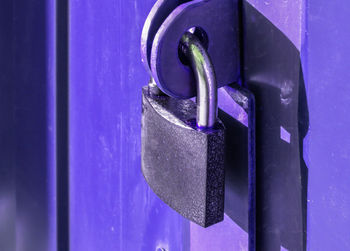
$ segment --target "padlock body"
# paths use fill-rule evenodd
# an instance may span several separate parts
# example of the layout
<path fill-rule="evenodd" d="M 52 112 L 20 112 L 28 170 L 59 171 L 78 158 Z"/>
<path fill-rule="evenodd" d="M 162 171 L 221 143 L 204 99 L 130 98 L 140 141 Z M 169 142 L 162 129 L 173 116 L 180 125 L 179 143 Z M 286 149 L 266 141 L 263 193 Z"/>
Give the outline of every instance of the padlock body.
<path fill-rule="evenodd" d="M 188 219 L 204 227 L 209 226 L 223 220 L 224 208 L 224 126 L 219 120 L 214 128 L 209 130 L 198 130 L 194 122 L 196 118 L 196 104 L 191 100 L 182 100 L 164 96 L 151 95 L 147 86 L 142 89 L 143 96 L 142 103 L 142 171 L 147 182 L 153 191 L 167 204 Z"/>

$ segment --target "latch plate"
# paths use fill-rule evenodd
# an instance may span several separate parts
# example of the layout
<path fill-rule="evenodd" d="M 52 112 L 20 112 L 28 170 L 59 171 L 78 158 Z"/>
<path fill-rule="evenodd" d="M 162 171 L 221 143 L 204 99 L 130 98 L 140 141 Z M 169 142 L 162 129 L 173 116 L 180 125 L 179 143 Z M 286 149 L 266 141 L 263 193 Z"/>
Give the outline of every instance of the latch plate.
<path fill-rule="evenodd" d="M 236 82 L 239 77 L 239 46 L 238 5 L 237 0 L 198 0 L 182 3 L 179 1 L 169 1 L 159 0 L 152 9 L 143 31 L 141 48 L 143 61 L 145 65 L 151 72 L 160 89 L 167 94 L 173 97 L 180 98 L 190 98 L 196 95 L 196 89 L 194 77 L 190 69 L 180 61 L 178 53 L 178 48 L 180 40 L 183 34 L 191 28 L 195 27 L 200 28 L 205 32 L 208 39 L 208 53 L 211 59 L 216 72 L 216 76 L 218 83 L 218 88 Z"/>

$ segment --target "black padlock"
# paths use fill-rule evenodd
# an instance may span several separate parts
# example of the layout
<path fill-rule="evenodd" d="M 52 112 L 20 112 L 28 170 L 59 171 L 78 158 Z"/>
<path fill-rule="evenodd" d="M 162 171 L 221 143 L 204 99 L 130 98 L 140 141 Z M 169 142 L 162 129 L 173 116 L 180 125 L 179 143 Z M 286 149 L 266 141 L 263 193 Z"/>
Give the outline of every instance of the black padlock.
<path fill-rule="evenodd" d="M 181 41 L 184 53 L 190 64 L 197 81 L 197 104 L 190 99 L 184 100 L 174 98 L 165 95 L 153 84 L 144 87 L 142 91 L 142 171 L 146 180 L 154 192 L 167 204 L 188 219 L 204 227 L 214 224 L 223 220 L 224 210 L 224 181 L 225 177 L 224 164 L 224 126 L 217 116 L 217 87 L 214 70 L 209 57 L 201 43 L 192 33 L 186 33 Z"/>

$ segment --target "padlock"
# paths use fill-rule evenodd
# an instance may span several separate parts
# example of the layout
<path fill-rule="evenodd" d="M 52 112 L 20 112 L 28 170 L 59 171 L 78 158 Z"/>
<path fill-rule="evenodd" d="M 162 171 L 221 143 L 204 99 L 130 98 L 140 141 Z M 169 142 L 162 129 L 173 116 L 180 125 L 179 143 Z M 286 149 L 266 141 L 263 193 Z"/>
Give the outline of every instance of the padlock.
<path fill-rule="evenodd" d="M 197 104 L 190 99 L 178 99 L 162 94 L 153 81 L 147 86 L 143 87 L 142 94 L 142 172 L 151 189 L 167 204 L 183 216 L 203 227 L 207 227 L 223 220 L 224 210 L 224 185 L 225 181 L 224 158 L 225 146 L 224 139 L 225 135 L 224 126 L 217 116 L 217 85 L 214 71 L 209 57 L 201 42 L 195 35 L 187 32 L 181 40 L 182 51 L 194 74 L 197 84 Z"/>

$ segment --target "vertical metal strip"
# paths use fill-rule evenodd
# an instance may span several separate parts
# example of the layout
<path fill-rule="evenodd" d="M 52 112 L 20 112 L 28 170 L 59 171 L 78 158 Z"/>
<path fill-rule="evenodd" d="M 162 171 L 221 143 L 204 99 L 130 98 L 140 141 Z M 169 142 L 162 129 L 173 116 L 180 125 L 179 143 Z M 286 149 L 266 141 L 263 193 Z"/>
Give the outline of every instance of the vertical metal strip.
<path fill-rule="evenodd" d="M 5 0 L 0 2 L 0 35 L 1 39 L 0 48 L 0 73 L 0 131 L 0 213 L 0 250 L 14 250 L 16 246 L 15 244 L 16 238 L 16 232 L 15 228 L 16 224 L 15 219 L 16 209 L 15 178 L 15 166 L 13 153 L 15 148 L 14 143 L 14 119 L 13 121 L 14 108 L 13 67 L 13 5 L 12 0 Z"/>
<path fill-rule="evenodd" d="M 58 250 L 69 251 L 69 164 L 69 158 L 68 145 L 69 141 L 68 122 L 69 109 L 68 80 L 69 65 L 68 60 L 68 0 L 60 0 L 56 2 L 56 16 L 57 34 L 56 41 L 57 45 L 56 49 L 57 53 L 57 63 L 56 67 L 57 79 L 57 141 L 57 229 L 57 246 Z"/>
<path fill-rule="evenodd" d="M 1 18 L 5 18 L 6 22 L 0 22 L 2 36 L 4 40 L 0 47 L 7 46 L 2 54 L 1 61 L 6 66 L 0 68 L 6 72 L 0 78 L 1 86 L 4 90 L 5 99 L 0 98 L 1 110 L 6 109 L 5 118 L 1 120 L 1 133 L 6 143 L 6 152 L 1 152 L 1 161 L 9 159 L 11 163 L 0 164 L 1 171 L 6 172 L 8 179 L 0 184 L 12 190 L 13 200 L 8 200 L 9 190 L 3 194 L 4 190 L 0 188 L 0 202 L 1 212 L 6 211 L 5 216 L 0 218 L 9 220 L 12 216 L 14 220 L 14 226 L 8 227 L 0 221 L 0 226 L 5 226 L 5 232 L 12 232 L 13 238 L 6 238 L 5 247 L 1 244 L 0 250 L 16 250 L 20 251 L 39 250 L 55 251 L 57 249 L 56 228 L 56 124 L 55 116 L 56 112 L 56 47 L 55 42 L 56 22 L 55 17 L 56 11 L 55 0 L 41 1 L 32 0 L 24 1 L 1 2 Z M 10 181 L 12 187 L 7 186 Z M 8 131 L 3 131 L 3 127 Z"/>
<path fill-rule="evenodd" d="M 239 48 L 240 52 L 239 56 L 240 60 L 240 76 L 239 81 L 238 79 L 240 85 L 246 87 L 245 76 L 243 73 L 244 73 L 245 58 L 244 57 L 244 31 L 245 33 L 244 26 L 244 21 L 243 23 L 244 17 L 244 11 L 243 0 L 238 0 L 238 22 L 239 30 L 238 28 L 239 34 Z"/>

